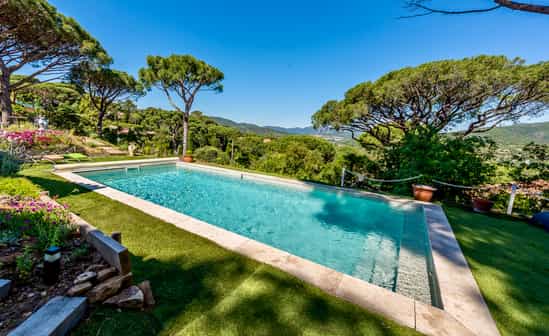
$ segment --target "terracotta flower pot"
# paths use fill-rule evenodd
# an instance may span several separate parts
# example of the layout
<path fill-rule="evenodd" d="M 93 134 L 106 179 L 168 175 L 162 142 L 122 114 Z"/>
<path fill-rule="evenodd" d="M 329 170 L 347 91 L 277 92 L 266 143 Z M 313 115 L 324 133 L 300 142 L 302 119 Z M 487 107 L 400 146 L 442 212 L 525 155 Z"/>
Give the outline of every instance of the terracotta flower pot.
<path fill-rule="evenodd" d="M 187 154 L 183 156 L 182 161 L 188 163 L 190 163 L 194 161 L 192 155 Z"/>
<path fill-rule="evenodd" d="M 433 195 L 434 193 L 437 189 L 433 187 L 425 185 L 417 185 L 413 184 L 413 190 L 414 198 L 419 201 L 428 202 L 432 201 Z"/>
<path fill-rule="evenodd" d="M 476 212 L 482 213 L 486 213 L 490 211 L 494 204 L 494 202 L 490 201 L 491 200 L 476 198 L 478 199 L 473 199 L 473 210 Z"/>

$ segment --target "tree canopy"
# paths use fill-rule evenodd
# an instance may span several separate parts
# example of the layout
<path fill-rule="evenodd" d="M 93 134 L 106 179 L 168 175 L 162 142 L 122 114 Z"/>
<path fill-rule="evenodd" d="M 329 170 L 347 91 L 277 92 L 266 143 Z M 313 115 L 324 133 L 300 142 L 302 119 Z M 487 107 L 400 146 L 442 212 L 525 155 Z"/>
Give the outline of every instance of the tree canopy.
<path fill-rule="evenodd" d="M 110 62 L 109 58 L 99 43 L 74 20 L 61 14 L 52 6 L 43 0 L 0 0 L 0 107 L 2 111 L 2 124 L 8 124 L 11 113 L 10 93 L 32 83 L 33 78 L 42 75 L 48 75 L 50 80 L 58 78 L 63 75 L 67 69 L 85 59 L 94 59 L 103 62 Z M 34 72 L 16 81 L 10 82 L 10 75 L 26 65 L 33 65 Z"/>
<path fill-rule="evenodd" d="M 165 93 L 170 103 L 175 109 L 183 114 L 183 151 L 187 152 L 188 126 L 189 116 L 196 96 L 199 91 L 209 90 L 215 92 L 222 92 L 223 86 L 221 83 L 224 78 L 224 74 L 218 69 L 190 55 L 172 55 L 168 57 L 152 56 L 147 56 L 147 67 L 140 69 L 139 76 L 142 82 L 149 88 L 153 86 L 157 87 Z M 173 98 L 173 94 L 180 98 L 183 103 L 183 108 L 180 107 Z"/>
<path fill-rule="evenodd" d="M 364 82 L 348 90 L 341 101 L 330 100 L 312 117 L 315 127 L 329 127 L 350 132 L 354 135 L 361 133 L 366 133 L 384 144 L 390 143 L 395 137 L 420 128 L 438 132 L 458 126 L 465 129 L 460 135 L 486 131 L 506 121 L 515 121 L 524 116 L 533 116 L 541 113 L 549 107 L 549 61 L 526 66 L 521 59 L 509 59 L 503 56 L 480 56 L 459 60 L 449 60 L 426 63 L 416 67 L 410 67 L 388 73 L 374 82 Z"/>
<path fill-rule="evenodd" d="M 86 93 L 90 100 L 91 105 L 98 111 L 98 120 L 96 128 L 98 135 L 102 135 L 103 121 L 104 117 L 112 103 L 118 100 L 122 100 L 137 97 L 143 94 L 143 86 L 132 76 L 124 72 L 84 62 L 78 66 L 74 67 L 69 76 L 71 82 L 79 88 L 82 93 Z"/>

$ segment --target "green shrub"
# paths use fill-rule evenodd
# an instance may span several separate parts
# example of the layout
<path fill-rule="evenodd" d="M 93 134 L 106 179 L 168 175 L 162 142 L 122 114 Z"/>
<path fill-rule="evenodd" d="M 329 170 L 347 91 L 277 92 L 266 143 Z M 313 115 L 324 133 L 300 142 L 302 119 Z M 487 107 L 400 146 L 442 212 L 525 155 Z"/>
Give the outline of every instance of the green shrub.
<path fill-rule="evenodd" d="M 84 243 L 80 246 L 75 248 L 72 252 L 70 258 L 73 260 L 77 260 L 89 255 L 90 248 L 89 247 L 86 243 Z"/>
<path fill-rule="evenodd" d="M 25 247 L 23 255 L 16 257 L 16 268 L 18 273 L 18 277 L 23 281 L 28 280 L 31 275 L 34 266 L 34 262 L 31 249 L 28 245 L 27 247 Z"/>
<path fill-rule="evenodd" d="M 198 149 L 194 152 L 194 158 L 200 161 L 209 162 L 219 164 L 229 164 L 230 159 L 228 154 L 215 147 L 209 146 L 205 146 L 207 147 L 202 147 Z"/>
<path fill-rule="evenodd" d="M 20 160 L 19 160 L 12 155 L 7 152 L 0 152 L 1 159 L 0 160 L 0 175 L 3 176 L 10 176 L 15 174 L 20 171 L 21 164 Z"/>
<path fill-rule="evenodd" d="M 0 177 L 0 194 L 15 196 L 30 197 L 37 197 L 39 194 L 39 188 L 27 179 L 20 177 Z"/>

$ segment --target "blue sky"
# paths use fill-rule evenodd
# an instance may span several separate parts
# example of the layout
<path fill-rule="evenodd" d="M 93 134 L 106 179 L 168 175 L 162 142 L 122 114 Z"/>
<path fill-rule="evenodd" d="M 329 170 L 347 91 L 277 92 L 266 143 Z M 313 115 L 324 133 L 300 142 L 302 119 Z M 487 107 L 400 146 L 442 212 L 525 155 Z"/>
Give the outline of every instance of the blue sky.
<path fill-rule="evenodd" d="M 206 92 L 199 95 L 194 107 L 207 114 L 264 125 L 297 126 L 309 126 L 311 115 L 327 100 L 340 98 L 348 88 L 367 80 L 374 80 L 387 71 L 439 59 L 460 58 L 482 54 L 502 54 L 512 57 L 519 56 L 531 63 L 549 59 L 549 20 L 547 16 L 513 12 L 505 10 L 479 15 L 449 16 L 431 16 L 402 20 L 398 16 L 407 14 L 400 0 L 372 1 L 365 0 L 315 1 L 255 1 L 243 0 L 227 1 L 215 0 L 203 1 L 159 0 L 98 0 L 94 1 L 50 0 L 63 14 L 74 17 L 94 36 L 100 41 L 114 59 L 114 67 L 136 75 L 140 67 L 144 66 L 146 55 L 191 54 L 221 69 L 225 74 L 225 91 L 219 95 Z M 165 98 L 160 92 L 152 92 L 137 102 L 140 107 L 153 106 L 170 108 Z M 487 0 L 462 0 L 463 6 L 483 6 L 492 4 Z M 436 0 L 440 3 L 448 0 Z"/>

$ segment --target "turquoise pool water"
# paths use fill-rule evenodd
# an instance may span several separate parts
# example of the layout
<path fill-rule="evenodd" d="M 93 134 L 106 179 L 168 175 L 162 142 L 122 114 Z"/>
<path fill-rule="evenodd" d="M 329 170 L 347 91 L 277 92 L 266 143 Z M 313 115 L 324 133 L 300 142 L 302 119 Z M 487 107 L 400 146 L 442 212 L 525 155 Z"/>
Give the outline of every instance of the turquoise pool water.
<path fill-rule="evenodd" d="M 431 287 L 429 277 L 430 251 L 422 208 L 409 204 L 391 204 L 378 200 L 314 187 L 309 190 L 297 187 L 237 177 L 205 170 L 191 169 L 175 165 L 161 165 L 127 170 L 123 169 L 83 172 L 80 175 L 119 190 L 275 247 L 385 288 L 431 303 Z"/>

